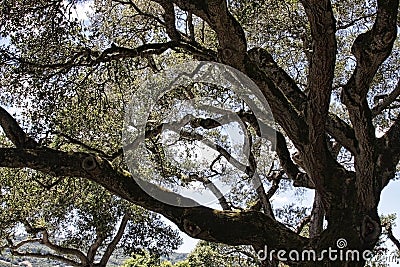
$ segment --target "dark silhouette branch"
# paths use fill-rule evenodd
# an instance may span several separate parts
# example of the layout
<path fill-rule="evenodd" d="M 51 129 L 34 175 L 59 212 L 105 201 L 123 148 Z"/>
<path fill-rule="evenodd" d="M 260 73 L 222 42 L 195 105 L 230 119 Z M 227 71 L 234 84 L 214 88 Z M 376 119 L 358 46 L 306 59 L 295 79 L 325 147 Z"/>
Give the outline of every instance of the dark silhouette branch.
<path fill-rule="evenodd" d="M 93 244 L 91 244 L 89 248 L 86 256 L 89 262 L 94 262 L 95 257 L 98 250 L 101 245 L 105 239 L 105 237 L 98 234 L 96 234 L 96 238 Z"/>
<path fill-rule="evenodd" d="M 272 79 L 268 77 L 265 70 L 268 66 L 270 55 L 264 52 L 264 50 L 258 49 L 253 49 L 248 52 L 249 59 L 247 63 L 247 69 L 246 74 L 251 78 L 252 78 L 259 88 L 268 102 L 274 117 L 277 122 L 284 130 L 295 145 L 301 146 L 308 142 L 308 127 L 303 117 L 299 112 L 287 98 L 283 92 L 277 87 Z"/>
<path fill-rule="evenodd" d="M 83 265 L 88 264 L 88 258 L 80 251 L 76 249 L 67 248 L 57 245 L 53 243 L 49 240 L 49 236 L 47 230 L 43 230 L 45 231 L 42 231 L 42 244 L 43 244 L 54 251 L 58 253 L 63 254 L 71 255 L 75 256 L 80 259 L 80 260 Z"/>
<path fill-rule="evenodd" d="M 364 15 L 343 24 L 344 23 L 338 23 L 337 30 L 344 30 L 349 28 L 355 25 L 359 22 L 363 20 L 365 21 L 370 18 L 374 17 L 376 15 L 375 13 L 371 13 L 371 14 Z"/>
<path fill-rule="evenodd" d="M 24 130 L 20 127 L 18 123 L 4 108 L 0 106 L 0 125 L 2 128 L 7 138 L 18 148 L 34 148 L 38 146 L 38 143 L 32 138 L 27 135 Z"/>
<path fill-rule="evenodd" d="M 204 187 L 205 187 L 211 191 L 218 200 L 220 205 L 221 206 L 223 210 L 232 210 L 231 207 L 227 201 L 225 197 L 219 189 L 211 180 L 206 177 L 200 176 L 196 174 L 192 174 L 188 176 L 190 180 L 194 179 L 195 180 L 203 183 Z"/>
<path fill-rule="evenodd" d="M 176 4 L 181 10 L 188 11 L 206 21 L 216 33 L 218 39 L 219 45 L 218 57 L 219 61 L 234 67 L 240 70 L 244 70 L 244 62 L 247 49 L 247 44 L 244 31 L 239 23 L 229 11 L 225 0 L 217 0 L 212 2 L 201 0 L 202 1 L 186 0 L 153 0 L 161 5 L 166 2 Z"/>
<path fill-rule="evenodd" d="M 271 199 L 275 194 L 279 188 L 280 183 L 283 178 L 283 176 L 284 172 L 280 172 L 276 175 L 272 175 L 272 177 L 268 179 L 271 180 L 272 180 L 272 184 L 268 191 L 267 190 L 266 197 L 269 199 Z"/>
<path fill-rule="evenodd" d="M 216 56 L 214 51 L 202 47 L 196 44 L 195 45 L 182 41 L 170 41 L 165 43 L 150 43 L 144 44 L 135 48 L 122 47 L 115 44 L 101 52 L 85 48 L 72 54 L 70 57 L 63 62 L 55 63 L 41 63 L 30 61 L 30 60 L 13 55 L 7 52 L 7 59 L 13 61 L 36 68 L 44 69 L 48 69 L 54 72 L 55 71 L 60 70 L 67 71 L 74 67 L 93 67 L 98 65 L 101 63 L 109 62 L 120 59 L 140 57 L 146 57 L 150 55 L 159 55 L 170 49 L 179 51 L 181 49 L 193 55 L 195 55 L 205 60 L 213 60 Z"/>
<path fill-rule="evenodd" d="M 179 41 L 181 37 L 181 35 L 176 28 L 175 12 L 174 8 L 174 4 L 170 1 L 164 0 L 165 1 L 160 0 L 159 3 L 162 7 L 164 11 L 163 17 L 165 22 L 165 28 L 168 35 L 173 41 Z"/>
<path fill-rule="evenodd" d="M 124 233 L 126 227 L 131 217 L 131 216 L 130 212 L 125 212 L 125 213 L 122 219 L 119 227 L 118 230 L 113 239 L 108 245 L 100 261 L 99 265 L 102 266 L 106 266 L 106 265 L 110 258 L 112 254 L 115 250 Z"/>
<path fill-rule="evenodd" d="M 397 248 L 399 251 L 400 249 L 400 242 L 394 235 L 392 230 L 392 226 L 393 225 L 389 224 L 385 226 L 386 230 L 386 233 L 388 237 L 393 243 Z"/>
<path fill-rule="evenodd" d="M 257 170 L 257 162 L 254 156 L 254 154 L 252 150 L 253 144 L 252 137 L 248 129 L 245 133 L 246 133 L 245 138 L 245 143 L 249 148 L 249 153 L 248 158 L 249 164 L 249 168 L 247 168 L 249 177 L 251 177 L 252 182 L 261 204 L 261 206 L 263 210 L 266 215 L 273 219 L 275 219 L 275 218 L 270 201 L 265 190 L 263 182 Z"/>
<path fill-rule="evenodd" d="M 153 128 L 146 131 L 145 136 L 147 138 L 157 137 L 163 129 L 169 129 L 178 133 L 180 129 L 186 125 L 189 125 L 194 128 L 201 127 L 205 129 L 213 129 L 229 123 L 238 118 L 244 123 L 249 123 L 256 131 L 260 137 L 262 132 L 267 135 L 266 137 L 273 143 L 280 161 L 282 167 L 290 179 L 294 181 L 294 186 L 298 187 L 315 188 L 313 182 L 309 179 L 308 175 L 300 171 L 296 165 L 292 160 L 284 136 L 278 131 L 258 120 L 252 113 L 244 112 L 236 112 L 238 113 L 226 114 L 218 118 L 218 120 L 206 118 L 197 118 L 191 115 L 187 115 L 178 122 L 163 123 Z M 214 148 L 232 164 L 238 169 L 246 173 L 247 166 L 232 158 L 230 154 L 223 148 L 214 144 L 209 141 L 205 141 L 205 144 L 214 149 Z M 194 134 L 191 138 L 199 141 L 204 140 L 204 137 Z M 183 132 L 184 135 L 192 135 L 192 133 L 187 132 Z"/>
<path fill-rule="evenodd" d="M 384 110 L 391 106 L 396 100 L 400 95 L 400 79 L 397 83 L 397 84 L 393 91 L 388 95 L 379 103 L 372 109 L 372 116 L 374 117 L 381 113 Z"/>
<path fill-rule="evenodd" d="M 378 155 L 377 160 L 378 172 L 380 175 L 381 182 L 382 184 L 382 188 L 388 184 L 390 180 L 394 178 L 397 171 L 397 165 L 400 160 L 400 147 L 399 143 L 400 129 L 400 116 L 398 116 L 393 124 L 390 128 L 382 137 L 378 139 L 377 144 L 379 154 Z"/>
<path fill-rule="evenodd" d="M 49 240 L 49 236 L 47 230 L 43 228 L 35 228 L 30 225 L 30 223 L 25 220 L 23 222 L 27 232 L 34 235 L 39 234 L 42 236 L 37 238 L 28 239 L 21 241 L 16 244 L 9 238 L 7 238 L 8 245 L 6 246 L 11 250 L 12 255 L 26 257 L 45 258 L 49 258 L 66 263 L 70 265 L 77 266 L 87 265 L 89 262 L 85 255 L 80 251 L 76 249 L 67 248 L 60 246 L 56 245 Z M 24 251 L 24 252 L 18 250 L 27 244 L 31 244 L 33 243 L 38 243 L 42 244 L 57 253 L 64 255 L 69 255 L 77 257 L 80 261 L 80 263 L 66 257 L 50 253 L 44 253 L 46 254 L 29 252 Z"/>
<path fill-rule="evenodd" d="M 193 16 L 192 12 L 188 11 L 187 16 L 187 27 L 189 31 L 188 33 L 191 41 L 194 42 L 195 42 L 195 30 L 193 22 Z"/>
<path fill-rule="evenodd" d="M 14 244 L 12 240 L 9 238 L 7 238 L 7 241 L 8 245 L 3 246 L 2 249 L 8 248 L 12 250 L 16 250 L 27 244 L 39 243 L 43 240 L 41 238 L 37 238 L 27 239 L 17 242 L 19 243 Z"/>

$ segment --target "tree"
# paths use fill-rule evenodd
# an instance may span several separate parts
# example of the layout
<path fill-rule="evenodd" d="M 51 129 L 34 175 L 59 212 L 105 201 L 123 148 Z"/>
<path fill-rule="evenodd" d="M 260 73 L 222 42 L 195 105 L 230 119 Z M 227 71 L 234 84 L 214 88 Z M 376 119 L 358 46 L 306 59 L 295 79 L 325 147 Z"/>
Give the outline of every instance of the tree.
<path fill-rule="evenodd" d="M 16 170 L 5 170 L 1 173 L 2 189 L 0 214 L 2 214 L 0 236 L 1 244 L 0 249 L 8 251 L 12 256 L 45 259 L 49 259 L 72 266 L 110 266 L 110 259 L 112 254 L 126 255 L 146 249 L 155 257 L 165 256 L 181 244 L 181 240 L 176 232 L 162 222 L 159 216 L 132 205 L 114 196 L 99 186 L 87 181 L 76 181 L 63 178 L 52 181 L 52 178 L 33 171 Z"/>
<path fill-rule="evenodd" d="M 2 106 L 24 108 L 18 116 L 12 116 L 4 108 L 0 108 L 0 123 L 7 138 L 13 145 L 0 148 L 0 166 L 6 168 L 27 168 L 55 177 L 79 177 L 97 184 L 129 202 L 163 215 L 192 237 L 232 245 L 251 245 L 258 252 L 267 248 L 276 252 L 262 263 L 266 266 L 278 264 L 280 250 L 300 252 L 310 248 L 321 256 L 324 250 L 341 248 L 362 254 L 374 248 L 381 233 L 381 224 L 377 211 L 382 190 L 395 178 L 400 157 L 398 108 L 399 84 L 396 78 L 398 59 L 397 17 L 399 4 L 398 0 L 356 1 L 303 0 L 285 1 L 244 1 L 120 0 L 94 1 L 94 12 L 89 20 L 81 22 L 74 15 L 75 1 L 34 1 L 4 0 L 1 9 L 1 35 L 3 39 L 1 62 Z M 127 158 L 121 144 L 123 113 L 133 92 L 140 96 L 142 88 L 140 77 L 192 59 L 224 64 L 228 70 L 239 75 L 239 71 L 257 86 L 270 107 L 277 126 L 263 124 L 255 110 L 235 92 L 223 86 L 198 82 L 176 88 L 161 97 L 151 112 L 144 131 L 144 152 L 136 168 L 127 169 Z M 315 192 L 314 204 L 310 213 L 300 221 L 298 229 L 308 229 L 308 235 L 301 235 L 278 220 L 270 202 L 272 195 L 290 180 L 295 187 L 307 188 Z M 200 185 L 207 186 L 218 199 L 222 211 L 195 202 L 172 191 L 163 190 L 160 185 L 174 189 Z M 180 115 L 176 109 L 177 103 L 206 97 L 214 99 L 207 102 L 225 110 L 213 109 L 213 114 L 202 111 L 191 117 L 176 117 L 174 121 L 164 121 L 168 114 Z M 303 266 L 363 266 L 366 259 L 355 260 L 323 257 L 317 263 L 293 257 L 284 264 Z M 239 157 L 238 148 L 226 141 L 226 127 L 233 118 L 237 118 L 248 149 L 245 159 Z M 216 151 L 213 159 L 196 160 L 192 145 L 199 141 Z M 173 143 L 163 143 L 162 130 L 173 122 L 183 127 Z M 278 158 L 271 164 L 266 161 L 265 142 L 273 146 Z M 233 188 L 225 195 L 220 184 L 213 181 L 217 178 Z M 56 140 L 75 145 L 73 149 L 58 144 Z M 269 137 L 261 135 L 263 128 L 272 133 Z M 173 203 L 162 201 L 156 195 L 170 199 Z M 255 189 L 248 184 L 250 180 L 257 181 Z M 188 141 L 184 154 L 182 141 Z M 142 186 L 152 189 L 150 196 Z M 148 98 L 144 94 L 141 100 L 145 104 Z M 260 97 L 256 93 L 247 100 Z"/>

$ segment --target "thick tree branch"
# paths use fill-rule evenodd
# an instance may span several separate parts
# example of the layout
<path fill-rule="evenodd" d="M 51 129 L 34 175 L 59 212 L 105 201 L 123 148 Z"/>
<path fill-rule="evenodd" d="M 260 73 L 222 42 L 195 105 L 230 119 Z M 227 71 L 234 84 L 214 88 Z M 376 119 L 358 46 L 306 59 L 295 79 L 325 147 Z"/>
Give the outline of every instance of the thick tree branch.
<path fill-rule="evenodd" d="M 352 128 L 345 122 L 336 115 L 334 114 L 328 114 L 326 129 L 329 134 L 341 145 L 344 147 L 353 154 L 357 153 L 356 152 L 357 142 L 355 136 L 354 129 Z"/>
<path fill-rule="evenodd" d="M 63 62 L 53 63 L 44 63 L 32 62 L 23 58 L 20 58 L 16 56 L 9 55 L 10 60 L 14 60 L 23 64 L 29 65 L 35 67 L 41 68 L 56 69 L 65 69 L 67 70 L 75 66 L 94 66 L 102 62 L 107 62 L 123 58 L 129 58 L 148 55 L 149 54 L 161 54 L 167 50 L 178 46 L 178 43 L 173 41 L 163 43 L 154 43 L 144 44 L 135 48 L 131 48 L 121 47 L 114 44 L 110 47 L 101 52 L 93 50 L 87 49 L 77 51 L 71 56 Z"/>
<path fill-rule="evenodd" d="M 78 250 L 63 247 L 53 244 L 49 239 L 48 233 L 46 229 L 40 228 L 34 228 L 26 221 L 23 222 L 28 233 L 35 234 L 41 233 L 42 237 L 41 238 L 27 239 L 17 243 L 18 244 L 13 244 L 12 240 L 8 238 L 9 247 L 13 255 L 19 256 L 23 256 L 41 258 L 51 258 L 56 260 L 61 261 L 74 266 L 79 266 L 86 265 L 90 262 L 88 260 L 82 252 Z M 71 255 L 76 257 L 81 261 L 78 263 L 71 259 L 61 256 L 49 253 L 43 254 L 39 253 L 23 252 L 17 250 L 26 244 L 30 244 L 33 243 L 38 243 L 42 244 L 56 252 L 62 254 L 67 255 Z"/>
<path fill-rule="evenodd" d="M 152 1 L 157 3 L 162 4 L 163 1 L 167 1 L 173 3 L 175 3 L 181 9 L 185 11 L 190 11 L 194 14 L 201 18 L 209 24 L 211 24 L 210 17 L 208 13 L 208 6 L 207 1 L 203 0 L 174 0 L 154 0 Z"/>
<path fill-rule="evenodd" d="M 279 158 L 280 162 L 282 168 L 290 179 L 294 181 L 293 185 L 297 187 L 314 188 L 316 187 L 310 178 L 306 173 L 301 172 L 297 165 L 292 161 L 290 153 L 287 147 L 286 141 L 281 132 L 277 132 L 276 139 L 277 137 L 276 151 Z"/>
<path fill-rule="evenodd" d="M 324 213 L 325 215 L 323 204 L 322 206 L 322 201 L 321 197 L 317 191 L 315 191 L 314 200 L 312 211 L 310 217 L 309 234 L 310 238 L 314 238 L 320 235 L 323 229 Z"/>
<path fill-rule="evenodd" d="M 271 219 L 263 213 L 252 211 L 237 212 L 225 211 L 217 211 L 200 205 L 173 192 L 169 192 L 138 178 L 134 179 L 130 174 L 116 169 L 105 159 L 86 153 L 58 151 L 46 148 L 34 149 L 0 148 L 0 167 L 19 168 L 25 167 L 41 171 L 53 176 L 60 176 L 83 177 L 101 185 L 113 193 L 133 203 L 148 209 L 162 214 L 176 224 L 181 230 L 194 237 L 215 242 L 222 242 L 233 245 L 267 244 L 273 248 L 286 248 L 305 247 L 307 239 L 300 237 L 281 224 Z M 167 199 L 176 206 L 162 202 L 149 195 L 141 188 L 146 187 L 162 199 Z M 182 206 L 192 206 L 187 208 Z"/>
<path fill-rule="evenodd" d="M 285 96 L 296 109 L 299 112 L 304 112 L 307 102 L 307 95 L 302 91 L 300 89 L 292 78 L 281 68 L 278 65 L 273 59 L 271 54 L 263 48 L 254 48 L 248 52 L 253 58 L 259 61 L 259 66 L 273 82 L 277 88 L 278 88 L 283 92 Z M 352 128 L 335 114 L 329 114 L 326 123 L 326 131 L 330 134 L 339 142 L 350 151 L 354 152 L 355 148 L 354 144 L 355 142 L 354 132 Z"/>
<path fill-rule="evenodd" d="M 301 147 L 308 142 L 308 127 L 304 119 L 304 118 L 283 93 L 266 74 L 265 70 L 268 66 L 264 65 L 269 61 L 265 59 L 266 54 L 259 51 L 259 49 L 253 49 L 248 52 L 248 61 L 246 65 L 246 74 L 251 78 L 252 78 L 259 88 L 268 102 L 275 119 L 284 130 L 288 136 L 294 143 L 297 146 Z"/>
<path fill-rule="evenodd" d="M 212 1 L 208 1 L 208 7 L 211 20 L 211 26 L 216 32 L 220 47 L 219 50 L 219 56 L 222 62 L 242 71 L 244 70 L 244 63 L 247 50 L 247 43 L 244 31 L 239 23 L 228 10 L 226 0 L 214 0 Z"/>
<path fill-rule="evenodd" d="M 195 42 L 195 28 L 193 22 L 193 14 L 189 11 L 188 10 L 187 17 L 187 22 L 186 22 L 188 30 L 189 37 L 192 42 Z"/>
<path fill-rule="evenodd" d="M 302 155 L 307 172 L 313 180 L 317 190 L 323 191 L 326 184 L 330 182 L 328 177 L 326 177 L 330 170 L 331 162 L 334 161 L 328 152 L 325 135 L 326 125 L 328 114 L 334 74 L 337 44 L 335 35 L 336 31 L 336 24 L 331 4 L 329 0 L 302 0 L 301 2 L 306 12 L 311 27 L 312 43 L 312 47 L 311 60 L 309 68 L 308 83 L 308 98 L 306 112 L 306 120 L 309 128 L 308 135 L 309 143 Z"/>
<path fill-rule="evenodd" d="M 358 36 L 354 42 L 352 52 L 356 58 L 357 64 L 352 76 L 342 90 L 342 99 L 348 110 L 355 132 L 357 143 L 355 158 L 355 163 L 357 191 L 359 202 L 370 208 L 376 207 L 382 187 L 381 177 L 377 178 L 372 162 L 377 162 L 375 130 L 372 121 L 373 114 L 370 109 L 366 98 L 372 81 L 379 67 L 390 54 L 397 34 L 397 16 L 399 4 L 399 0 L 378 0 L 377 15 L 372 29 Z"/>
<path fill-rule="evenodd" d="M 175 13 L 174 6 L 172 2 L 167 0 L 160 0 L 159 2 L 162 7 L 163 7 L 164 11 L 164 15 L 163 15 L 165 23 L 165 28 L 168 35 L 173 41 L 179 41 L 179 40 L 181 36 L 177 29 L 176 28 Z"/>
<path fill-rule="evenodd" d="M 369 86 L 374 77 L 376 72 L 385 59 L 390 55 L 397 33 L 397 16 L 399 5 L 399 0 L 377 0 L 378 4 L 376 18 L 372 29 L 358 36 L 354 42 L 352 49 L 352 52 L 356 58 L 357 64 L 356 68 L 345 89 L 345 93 L 349 96 L 350 100 L 359 102 L 363 97 L 365 97 L 369 89 Z M 360 99 L 354 99 L 358 94 Z"/>
<path fill-rule="evenodd" d="M 248 52 L 250 60 L 247 65 L 247 73 L 257 84 L 263 93 L 269 103 L 275 119 L 282 128 L 299 151 L 305 156 L 304 161 L 307 164 L 303 166 L 309 176 L 318 179 L 327 175 L 341 177 L 344 170 L 334 159 L 326 146 L 325 137 L 325 131 L 323 131 L 323 146 L 317 146 L 315 139 L 310 140 L 309 129 L 304 117 L 285 96 L 280 89 L 275 86 L 274 82 L 267 77 L 265 71 L 268 67 L 269 57 L 259 49 L 254 49 Z M 335 129 L 336 123 L 342 121 L 339 119 L 335 120 L 331 120 L 329 125 L 333 128 L 332 131 L 336 136 L 340 133 L 338 139 L 343 138 L 347 138 L 346 146 L 352 147 L 351 134 L 347 133 L 342 133 L 340 128 Z M 318 154 L 312 150 L 314 145 L 319 152 L 322 148 L 323 155 Z M 343 128 L 351 132 L 348 126 Z M 334 180 L 339 183 L 343 181 Z M 323 191 L 321 185 L 319 190 Z M 326 185 L 329 179 L 326 179 Z M 315 181 L 312 182 L 315 186 Z M 336 186 L 331 186 L 332 189 Z"/>
<path fill-rule="evenodd" d="M 49 240 L 49 236 L 47 230 L 43 230 L 45 231 L 42 231 L 42 243 L 49 248 L 58 253 L 63 254 L 71 255 L 76 256 L 80 260 L 83 265 L 88 264 L 88 258 L 80 251 L 76 249 L 67 248 L 59 246 L 53 243 Z"/>
<path fill-rule="evenodd" d="M 40 243 L 42 240 L 42 238 L 33 238 L 31 239 L 27 239 L 20 241 L 16 244 L 13 243 L 11 239 L 8 239 L 8 244 L 10 244 L 3 247 L 2 248 L 2 249 L 9 248 L 12 250 L 16 250 L 20 248 L 25 245 L 29 244 Z"/>
<path fill-rule="evenodd" d="M 378 155 L 376 163 L 378 168 L 377 172 L 377 176 L 381 179 L 382 188 L 388 184 L 390 180 L 394 178 L 397 171 L 397 165 L 400 160 L 400 147 L 399 143 L 400 129 L 400 117 L 399 115 L 391 127 L 382 137 L 378 139 L 377 143 L 378 151 Z"/>

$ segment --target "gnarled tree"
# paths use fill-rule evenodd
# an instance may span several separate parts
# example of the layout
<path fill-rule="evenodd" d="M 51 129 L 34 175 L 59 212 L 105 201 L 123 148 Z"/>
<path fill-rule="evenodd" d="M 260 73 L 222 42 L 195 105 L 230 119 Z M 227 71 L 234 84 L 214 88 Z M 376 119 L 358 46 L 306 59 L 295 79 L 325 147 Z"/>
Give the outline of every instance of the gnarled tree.
<path fill-rule="evenodd" d="M 192 237 L 232 245 L 252 245 L 257 251 L 267 246 L 271 250 L 299 251 L 312 248 L 319 253 L 331 247 L 335 248 L 338 238 L 346 239 L 348 249 L 361 252 L 372 249 L 378 240 L 381 230 L 377 209 L 382 191 L 396 176 L 396 167 L 400 158 L 400 120 L 397 102 L 399 97 L 397 19 L 399 2 L 395 0 L 356 1 L 302 0 L 287 1 L 159 0 L 124 0 L 94 1 L 91 17 L 81 22 L 74 16 L 76 3 L 80 9 L 84 4 L 71 1 L 34 1 L 4 0 L 1 9 L 1 75 L 2 105 L 22 108 L 18 118 L 27 124 L 23 126 L 3 108 L 0 109 L 0 123 L 6 136 L 14 146 L 0 148 L 0 166 L 7 168 L 29 168 L 56 177 L 81 177 L 96 183 L 123 199 L 163 215 Z M 262 170 L 262 154 L 257 146 L 257 135 L 260 131 L 253 113 L 246 107 L 238 108 L 237 100 L 223 88 L 207 87 L 212 93 L 197 92 L 195 86 L 180 89 L 178 93 L 171 92 L 158 102 L 159 110 L 150 117 L 146 133 L 147 148 L 155 171 L 146 174 L 160 180 L 198 182 L 208 185 L 219 198 L 222 211 L 202 205 L 187 207 L 169 205 L 150 196 L 140 186 L 146 175 L 134 178 L 125 169 L 120 139 L 123 113 L 132 92 L 140 88 L 140 76 L 149 72 L 157 72 L 170 66 L 191 59 L 222 63 L 243 72 L 257 85 L 268 103 L 277 123 L 275 145 L 278 162 L 269 170 Z M 208 171 L 191 170 L 180 161 L 169 161 L 161 139 L 162 116 L 172 99 L 190 99 L 206 93 L 217 100 L 231 99 L 231 111 L 244 125 L 243 133 L 252 145 L 249 157 L 244 160 L 232 160 L 235 155 L 225 142 L 213 146 L 217 154 Z M 306 238 L 277 220 L 269 201 L 282 182 L 291 180 L 295 186 L 315 190 L 315 200 L 310 216 L 304 220 L 310 230 Z M 209 178 L 224 172 L 238 186 L 245 184 L 257 168 L 261 186 L 246 193 L 247 198 L 234 197 L 241 187 L 222 198 Z M 179 138 L 193 142 L 202 138 L 196 128 L 211 131 L 222 128 L 223 120 L 198 115 L 181 123 L 191 131 L 179 133 Z M 364 266 L 365 260 L 356 261 L 324 258 L 322 262 L 290 261 L 286 264 L 306 266 Z M 154 185 L 153 190 L 182 202 L 188 199 Z M 79 148 L 73 150 L 64 148 L 55 140 L 74 144 Z M 277 259 L 275 253 L 275 258 L 262 264 L 275 265 Z"/>

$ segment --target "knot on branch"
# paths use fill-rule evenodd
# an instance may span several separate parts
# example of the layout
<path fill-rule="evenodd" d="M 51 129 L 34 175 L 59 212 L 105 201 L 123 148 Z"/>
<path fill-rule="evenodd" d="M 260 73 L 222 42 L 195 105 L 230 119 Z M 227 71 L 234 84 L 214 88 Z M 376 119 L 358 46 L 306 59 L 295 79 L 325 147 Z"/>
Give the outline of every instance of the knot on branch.
<path fill-rule="evenodd" d="M 201 232 L 201 231 L 200 227 L 199 227 L 193 223 L 186 219 L 183 220 L 183 225 L 184 229 L 190 236 L 194 237 L 198 236 Z"/>
<path fill-rule="evenodd" d="M 226 61 L 227 60 L 228 60 L 233 57 L 233 51 L 230 49 L 224 48 L 226 49 L 221 49 L 219 52 L 221 55 L 222 60 Z"/>
<path fill-rule="evenodd" d="M 380 223 L 374 220 L 370 217 L 368 215 L 364 217 L 361 227 L 361 235 L 364 240 L 367 244 L 374 244 L 379 237 L 381 232 L 381 228 Z"/>
<path fill-rule="evenodd" d="M 97 162 L 95 158 L 96 157 L 91 156 L 87 156 L 89 157 L 84 158 L 82 162 L 82 168 L 87 171 L 91 171 L 95 169 L 97 166 Z"/>

